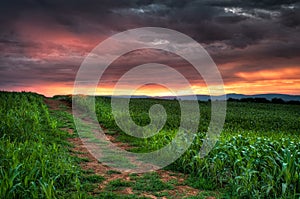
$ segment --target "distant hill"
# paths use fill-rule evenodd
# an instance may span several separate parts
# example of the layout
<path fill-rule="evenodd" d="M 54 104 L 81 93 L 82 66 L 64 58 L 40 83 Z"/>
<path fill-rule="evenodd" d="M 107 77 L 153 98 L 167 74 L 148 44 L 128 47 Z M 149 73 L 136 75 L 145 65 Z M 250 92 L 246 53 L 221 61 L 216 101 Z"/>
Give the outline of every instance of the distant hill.
<path fill-rule="evenodd" d="M 271 101 L 272 99 L 277 98 L 281 99 L 287 102 L 288 101 L 300 101 L 300 95 L 296 95 L 278 94 L 264 94 L 248 95 L 231 93 L 230 94 L 219 96 L 212 96 L 212 97 L 208 95 L 196 95 L 197 99 L 198 100 L 202 101 L 215 100 L 221 100 L 225 99 L 227 100 L 230 98 L 239 100 L 249 98 L 264 98 Z M 143 95 L 136 95 L 132 96 L 126 95 L 122 95 L 118 96 L 113 96 L 116 98 L 140 98 L 144 99 L 146 98 L 159 99 L 172 100 L 176 99 L 185 100 L 193 100 L 195 96 L 191 95 L 185 95 L 174 97 L 176 96 L 157 96 L 155 97 Z M 110 96 L 102 96 L 105 97 L 112 97 Z"/>
<path fill-rule="evenodd" d="M 229 98 L 237 99 L 248 98 L 264 98 L 268 100 L 273 100 L 271 99 L 277 98 L 281 99 L 285 101 L 300 101 L 300 95 L 295 95 L 279 94 L 262 94 L 250 95 L 234 94 L 228 94 L 227 96 L 227 100 Z"/>
<path fill-rule="evenodd" d="M 153 98 L 153 97 L 145 95 L 131 95 L 133 96 L 127 95 L 118 95 L 114 96 L 114 98 L 131 98 L 142 99 L 149 98 Z M 112 97 L 111 95 L 101 95 L 101 97 Z"/>
<path fill-rule="evenodd" d="M 237 100 L 248 98 L 264 98 L 268 100 L 273 100 L 271 99 L 277 98 L 281 99 L 285 101 L 300 101 L 300 95 L 296 95 L 278 94 L 265 94 L 247 95 L 231 93 L 224 96 L 225 95 L 219 96 L 212 96 L 212 98 L 208 95 L 196 95 L 198 100 L 203 101 L 208 101 L 209 99 L 214 100 L 220 100 L 225 98 L 227 100 L 230 98 L 235 99 L 239 99 Z M 192 100 L 194 96 L 190 95 L 185 95 L 187 96 L 180 96 L 177 98 L 184 100 Z M 167 99 L 171 100 L 175 98 L 174 96 L 167 96 L 163 97 L 157 97 L 155 98 L 163 99 Z"/>

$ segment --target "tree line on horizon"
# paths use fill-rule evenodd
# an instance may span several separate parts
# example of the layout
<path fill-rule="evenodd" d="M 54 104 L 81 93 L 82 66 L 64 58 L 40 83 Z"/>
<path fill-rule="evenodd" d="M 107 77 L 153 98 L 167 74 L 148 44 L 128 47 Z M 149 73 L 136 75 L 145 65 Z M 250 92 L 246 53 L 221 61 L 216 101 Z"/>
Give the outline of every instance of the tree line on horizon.
<path fill-rule="evenodd" d="M 228 98 L 227 102 L 248 102 L 265 103 L 282 104 L 295 104 L 300 105 L 300 101 L 293 100 L 287 101 L 282 100 L 284 99 L 278 98 L 273 98 L 270 100 L 269 100 L 265 98 L 256 97 L 258 98 L 247 97 L 249 98 L 243 98 L 239 99 L 233 98 Z"/>

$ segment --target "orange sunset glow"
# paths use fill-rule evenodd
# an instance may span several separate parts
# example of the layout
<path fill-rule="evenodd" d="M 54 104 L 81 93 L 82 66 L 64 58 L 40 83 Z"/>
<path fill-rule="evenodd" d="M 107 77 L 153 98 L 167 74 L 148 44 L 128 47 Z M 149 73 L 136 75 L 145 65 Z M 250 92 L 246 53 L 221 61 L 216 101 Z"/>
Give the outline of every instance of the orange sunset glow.
<path fill-rule="evenodd" d="M 298 95 L 300 91 L 300 79 L 294 79 L 293 80 L 287 79 L 280 79 L 278 80 L 267 80 L 248 82 L 242 82 L 226 84 L 224 86 L 226 93 L 239 93 L 251 95 L 253 94 L 274 93 L 281 93 L 285 94 Z M 53 84 L 41 85 L 33 87 L 18 87 L 7 90 L 10 91 L 20 91 L 35 92 L 40 93 L 46 96 L 62 95 L 69 94 L 73 94 L 73 85 L 64 85 L 64 83 L 59 84 Z M 134 91 L 134 95 L 159 96 L 174 96 L 174 93 L 169 90 L 168 89 L 154 86 L 139 89 Z M 114 91 L 114 86 L 109 86 L 103 87 L 96 87 L 95 95 L 112 95 Z M 204 85 L 191 85 L 194 94 L 210 94 L 206 86 Z M 183 88 L 181 90 L 179 85 L 177 86 L 178 92 L 184 95 L 188 95 L 192 93 L 185 93 Z M 124 89 L 125 94 L 126 93 L 127 89 Z"/>

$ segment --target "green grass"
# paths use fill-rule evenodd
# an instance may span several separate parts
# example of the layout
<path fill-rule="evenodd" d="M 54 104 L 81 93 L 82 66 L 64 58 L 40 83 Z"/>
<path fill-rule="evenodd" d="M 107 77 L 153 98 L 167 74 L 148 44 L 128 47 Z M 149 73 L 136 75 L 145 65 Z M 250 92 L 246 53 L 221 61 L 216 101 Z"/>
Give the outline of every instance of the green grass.
<path fill-rule="evenodd" d="M 84 177 L 84 179 L 86 182 L 93 183 L 101 183 L 106 179 L 102 176 L 98 175 L 94 174 L 95 175 L 89 175 Z"/>
<path fill-rule="evenodd" d="M 121 174 L 121 172 L 114 170 L 109 170 L 106 172 L 108 175 L 117 174 Z"/>
<path fill-rule="evenodd" d="M 134 174 L 130 175 L 130 181 L 127 181 L 120 179 L 113 180 L 109 182 L 105 189 L 107 191 L 119 191 L 123 190 L 127 187 L 131 187 L 133 191 L 136 195 L 139 195 L 144 192 L 149 192 L 155 195 L 159 195 L 162 194 L 161 191 L 170 190 L 174 189 L 174 185 L 173 187 L 174 182 L 168 182 L 166 183 L 161 180 L 159 175 L 157 173 L 151 172 L 153 173 L 146 173 L 141 176 L 135 175 Z"/>
<path fill-rule="evenodd" d="M 175 162 L 166 168 L 190 174 L 192 180 L 189 184 L 199 189 L 216 190 L 226 190 L 226 194 L 233 197 L 258 198 L 270 197 L 277 198 L 298 198 L 300 195 L 300 139 L 299 135 L 300 123 L 300 106 L 296 105 L 263 103 L 228 102 L 226 121 L 220 138 L 212 151 L 204 158 L 200 158 L 198 154 L 202 145 L 202 140 L 206 134 L 210 119 L 210 102 L 199 102 L 201 117 L 198 132 L 190 132 L 197 134 L 190 148 Z M 167 122 L 159 133 L 149 138 L 144 139 L 136 138 L 125 133 L 117 126 L 113 118 L 111 111 L 110 98 L 99 98 L 96 99 L 96 109 L 99 122 L 106 128 L 117 136 L 117 140 L 129 143 L 132 147 L 131 151 L 142 153 L 157 150 L 169 143 L 174 137 L 177 129 L 180 123 L 180 110 L 179 103 L 175 101 L 148 99 L 131 99 L 130 104 L 130 112 L 132 119 L 137 125 L 144 126 L 150 123 L 150 119 L 148 113 L 150 107 L 157 103 L 163 105 L 167 113 Z"/>
<path fill-rule="evenodd" d="M 125 195 L 123 194 L 119 194 L 107 191 L 103 192 L 102 192 L 98 195 L 93 198 L 106 199 L 113 199 L 111 198 L 116 199 L 149 199 L 149 197 L 138 196 L 134 194 Z"/>
<path fill-rule="evenodd" d="M 46 106 L 43 102 L 43 97 L 35 94 L 27 93 L 16 93 L 0 92 L 0 164 L 0 198 L 62 198 L 70 196 L 78 198 L 85 196 L 81 189 L 81 170 L 76 163 L 74 158 L 69 155 L 65 139 L 68 138 L 68 133 L 58 129 L 58 121 L 51 116 Z"/>
<path fill-rule="evenodd" d="M 197 196 L 193 196 L 185 197 L 185 199 L 205 199 L 209 197 L 214 197 L 218 199 L 219 197 L 220 199 L 220 196 L 214 192 L 210 191 L 202 191 L 204 192 L 200 192 Z M 224 197 L 221 198 L 228 198 L 224 196 Z"/>
<path fill-rule="evenodd" d="M 174 186 L 170 183 L 166 183 L 161 180 L 159 175 L 158 174 L 153 172 L 154 173 L 145 173 L 143 176 L 135 178 L 135 182 L 133 186 L 133 189 L 139 191 L 146 191 L 155 192 L 162 191 L 168 189 L 168 190 L 173 189 L 174 189 Z"/>
<path fill-rule="evenodd" d="M 193 132 L 196 136 L 190 148 L 177 160 L 165 169 L 186 173 L 190 176 L 186 184 L 204 191 L 194 198 L 203 198 L 219 193 L 216 197 L 231 198 L 300 198 L 300 138 L 299 134 L 300 124 L 300 105 L 236 102 L 228 102 L 226 121 L 220 139 L 210 153 L 204 158 L 200 158 L 198 155 L 210 121 L 210 102 L 199 102 L 201 115 L 199 127 L 197 132 Z M 43 96 L 30 93 L 16 93 L 0 92 L 0 198 L 140 198 L 136 195 L 124 196 L 113 192 L 130 186 L 136 194 L 147 191 L 161 197 L 165 194 L 166 190 L 171 190 L 175 188 L 176 182 L 163 182 L 156 173 L 148 173 L 141 176 L 135 175 L 130 175 L 131 182 L 120 180 L 111 181 L 105 191 L 95 196 L 88 195 L 105 179 L 91 171 L 82 171 L 78 164 L 89 159 L 72 157 L 70 152 L 72 145 L 65 139 L 78 136 L 73 121 L 72 115 L 66 112 L 67 107 L 61 106 L 62 110 L 56 111 L 49 111 L 43 100 Z M 130 103 L 130 113 L 133 121 L 140 126 L 149 125 L 150 119 L 148 113 L 150 106 L 159 103 L 165 107 L 167 115 L 166 123 L 158 134 L 145 139 L 135 138 L 126 134 L 116 125 L 111 112 L 110 98 L 96 98 L 96 106 L 98 121 L 108 130 L 108 134 L 116 136 L 118 141 L 125 142 L 132 146 L 131 151 L 140 153 L 154 151 L 161 148 L 172 141 L 180 124 L 180 107 L 178 102 L 173 100 L 137 99 L 132 99 Z M 103 160 L 110 161 L 115 167 L 121 160 L 121 167 L 130 165 L 129 161 L 120 156 L 116 156 L 108 149 Z M 74 134 L 70 135 L 59 128 L 67 128 L 74 129 Z M 87 133 L 87 135 L 92 141 L 96 141 L 93 136 Z M 86 132 L 91 131 L 91 127 L 85 126 Z M 113 175 L 114 171 L 109 170 L 107 174 Z"/>
<path fill-rule="evenodd" d="M 115 179 L 117 180 L 113 180 L 109 182 L 105 189 L 108 191 L 111 191 L 122 190 L 127 187 L 129 187 L 133 184 L 130 182 L 119 179 Z"/>

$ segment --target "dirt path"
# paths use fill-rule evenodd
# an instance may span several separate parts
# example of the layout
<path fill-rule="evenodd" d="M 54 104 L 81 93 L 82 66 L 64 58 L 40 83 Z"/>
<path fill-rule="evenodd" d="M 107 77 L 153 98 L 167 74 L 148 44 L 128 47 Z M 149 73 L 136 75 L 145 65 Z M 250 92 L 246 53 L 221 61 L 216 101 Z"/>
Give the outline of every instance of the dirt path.
<path fill-rule="evenodd" d="M 197 196 L 201 191 L 193 188 L 185 184 L 186 176 L 180 173 L 178 173 L 162 170 L 155 171 L 154 173 L 158 175 L 159 180 L 163 183 L 171 185 L 172 188 L 166 189 L 162 191 L 142 191 L 144 190 L 137 191 L 133 189 L 133 187 L 137 181 L 140 181 L 145 178 L 143 174 L 139 174 L 133 175 L 127 172 L 118 172 L 113 170 L 109 167 L 98 162 L 98 161 L 87 149 L 80 138 L 73 136 L 75 137 L 67 139 L 75 146 L 70 150 L 73 155 L 86 160 L 81 162 L 80 165 L 84 171 L 93 171 L 97 175 L 104 177 L 105 180 L 97 185 L 97 187 L 92 191 L 91 195 L 96 195 L 104 191 L 107 191 L 107 187 L 111 186 L 112 182 L 130 182 L 132 186 L 124 187 L 120 189 L 116 188 L 116 190 L 109 190 L 117 194 L 127 195 L 132 194 L 139 197 L 158 198 L 182 198 L 190 196 Z M 72 113 L 71 104 L 65 101 L 59 100 L 49 99 L 45 99 L 45 102 L 48 106 L 50 110 L 57 111 L 65 111 L 70 114 Z M 119 147 L 124 149 L 128 149 L 128 145 L 125 143 L 116 142 L 114 136 L 106 134 L 109 140 L 113 142 Z M 73 129 L 69 128 L 62 128 L 62 130 L 66 131 L 74 135 Z"/>

